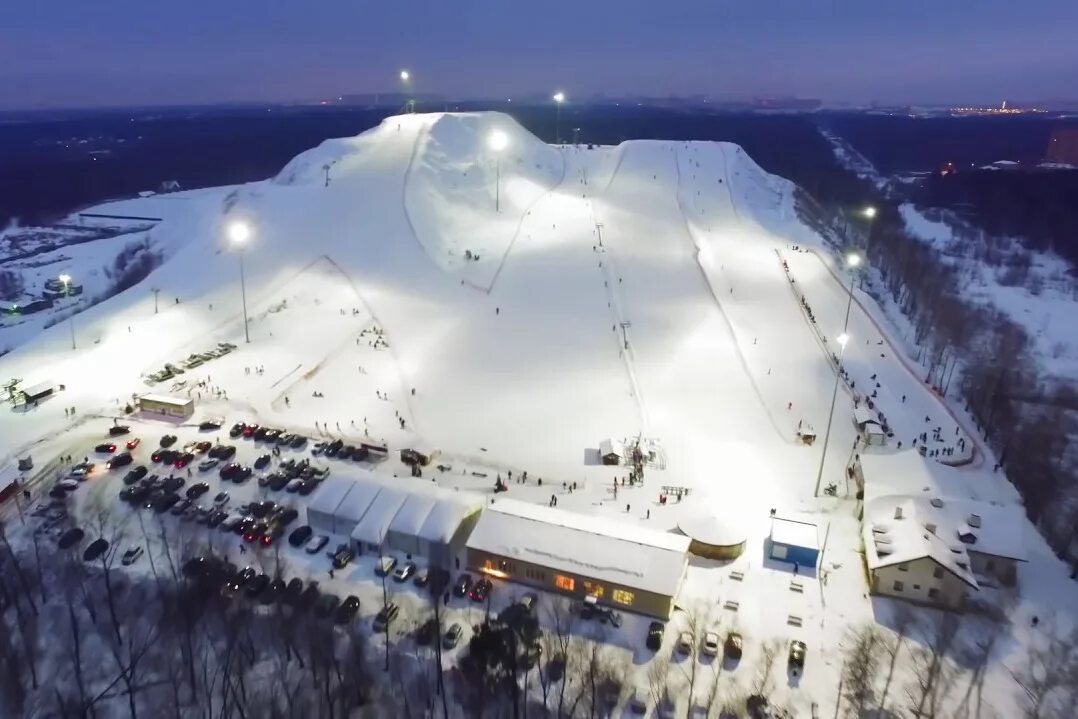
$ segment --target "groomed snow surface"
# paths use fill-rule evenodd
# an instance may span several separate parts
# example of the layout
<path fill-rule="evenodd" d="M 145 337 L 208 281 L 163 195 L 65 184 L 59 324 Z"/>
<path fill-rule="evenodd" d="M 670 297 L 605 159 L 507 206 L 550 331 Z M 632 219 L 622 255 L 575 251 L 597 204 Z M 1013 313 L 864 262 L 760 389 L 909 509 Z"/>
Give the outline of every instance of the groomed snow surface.
<path fill-rule="evenodd" d="M 414 480 L 395 458 L 375 470 L 392 483 L 467 489 L 492 496 L 496 475 L 507 481 L 507 498 L 565 509 L 668 533 L 687 512 L 732 513 L 748 549 L 732 564 L 691 560 L 679 603 L 722 634 L 735 629 L 745 634 L 745 659 L 722 679 L 749 688 L 763 642 L 801 640 L 809 646 L 804 675 L 776 682 L 771 695 L 795 716 L 832 715 L 847 630 L 867 620 L 887 624 L 895 603 L 868 597 L 859 527 L 846 473 L 856 438 L 850 392 L 841 387 L 821 484 L 837 486 L 837 498 L 813 497 L 824 437 L 807 447 L 796 439 L 799 421 L 824 430 L 835 377 L 830 359 L 843 326 L 848 288 L 816 236 L 794 218 L 791 184 L 765 173 L 734 144 L 637 141 L 593 149 L 545 146 L 504 114 L 397 116 L 354 138 L 331 140 L 297 157 L 273 180 L 163 201 L 155 197 L 109 204 L 110 212 L 164 217 L 153 234 L 172 248 L 166 262 L 139 285 L 75 316 L 76 351 L 63 324 L 29 337 L 0 361 L 5 378 L 54 379 L 67 387 L 57 398 L 0 416 L 8 461 L 49 438 L 74 436 L 86 416 L 111 416 L 136 393 L 149 391 L 143 375 L 225 340 L 239 348 L 182 376 L 197 402 L 196 419 L 214 414 L 357 443 L 368 437 L 385 441 L 392 452 L 411 445 L 437 449 L 448 470 Z M 903 443 L 940 425 L 943 448 L 967 436 L 965 419 L 927 389 L 869 298 L 855 289 L 844 363 L 859 391 L 878 390 L 875 402 Z M 1073 614 L 1078 598 L 1062 567 L 1027 524 L 1028 564 L 1021 567 L 1010 642 L 998 642 L 983 700 L 999 716 L 1016 716 L 1019 695 L 1007 668 L 1036 636 L 1028 617 Z M 822 549 L 819 571 L 793 580 L 792 567 L 764 558 L 771 509 L 815 521 Z M 662 445 L 664 467 L 648 466 L 642 487 L 619 484 L 629 470 L 593 462 L 600 440 L 641 435 Z M 237 251 L 224 241 L 225 225 L 241 218 L 254 229 L 243 255 L 251 342 L 245 344 Z M 627 621 L 612 644 L 632 654 L 635 680 L 643 680 L 654 655 L 643 648 L 644 622 Z M 963 477 L 1014 504 L 1016 495 L 980 449 Z M 505 132 L 509 144 L 496 154 L 487 141 L 493 131 Z M 666 637 L 670 647 L 685 617 L 676 615 Z M 663 487 L 689 489 L 680 502 Z M 803 295 L 816 319 L 810 322 L 800 301 Z"/>

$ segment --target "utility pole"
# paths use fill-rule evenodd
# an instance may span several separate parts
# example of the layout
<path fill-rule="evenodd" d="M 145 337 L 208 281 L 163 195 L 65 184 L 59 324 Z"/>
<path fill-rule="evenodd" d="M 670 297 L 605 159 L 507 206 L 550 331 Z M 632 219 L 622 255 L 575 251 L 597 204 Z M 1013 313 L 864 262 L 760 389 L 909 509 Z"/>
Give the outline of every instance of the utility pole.
<path fill-rule="evenodd" d="M 630 321 L 624 321 L 620 323 L 623 336 L 623 341 L 624 349 L 628 350 L 629 346 L 627 338 L 627 329 L 632 326 Z"/>
<path fill-rule="evenodd" d="M 601 231 L 604 225 L 601 223 L 597 222 L 595 226 L 598 234 L 599 246 L 601 247 L 603 246 L 602 239 Z"/>
<path fill-rule="evenodd" d="M 579 138 L 580 128 L 576 126 L 573 130 L 573 144 L 578 146 L 579 142 L 578 140 Z"/>
<path fill-rule="evenodd" d="M 325 174 L 325 187 L 329 187 L 330 181 L 330 171 L 331 165 L 328 163 L 323 166 Z"/>
<path fill-rule="evenodd" d="M 152 291 L 154 295 L 154 315 L 158 314 L 158 295 L 161 289 L 154 288 L 150 291 Z"/>

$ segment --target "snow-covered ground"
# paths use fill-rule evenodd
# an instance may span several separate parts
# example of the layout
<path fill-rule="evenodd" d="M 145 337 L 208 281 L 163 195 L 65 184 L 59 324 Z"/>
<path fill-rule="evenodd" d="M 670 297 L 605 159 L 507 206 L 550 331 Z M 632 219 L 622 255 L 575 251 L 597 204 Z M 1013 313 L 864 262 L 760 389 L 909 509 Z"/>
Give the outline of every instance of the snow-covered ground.
<path fill-rule="evenodd" d="M 846 470 L 855 440 L 850 390 L 840 387 L 822 484 L 838 484 L 838 498 L 815 498 L 814 491 L 834 384 L 832 362 L 849 296 L 821 241 L 795 218 L 791 183 L 763 172 L 740 148 L 729 144 L 638 141 L 593 149 L 545 146 L 503 114 L 395 116 L 356 138 L 333 140 L 297 157 L 274 180 L 177 196 L 110 202 L 107 212 L 162 217 L 152 236 L 169 247 L 165 262 L 139 285 L 75 316 L 79 346 L 73 352 L 64 325 L 11 337 L 17 348 L 0 360 L 0 376 L 61 382 L 67 389 L 33 409 L 0 414 L 7 462 L 32 447 L 36 458 L 50 451 L 41 441 L 90 446 L 84 416 L 112 417 L 132 394 L 147 390 L 142 375 L 225 340 L 239 349 L 185 374 L 189 389 L 202 380 L 228 396 L 193 389 L 198 413 L 280 426 L 312 436 L 378 437 L 395 449 L 417 445 L 439 449 L 452 470 L 432 477 L 438 485 L 491 493 L 494 473 L 528 471 L 529 484 L 508 484 L 511 497 L 545 503 L 557 491 L 559 507 L 672 530 L 683 513 L 702 507 L 740 517 L 748 529 L 748 551 L 724 566 L 693 560 L 680 605 L 746 635 L 744 668 L 727 678 L 747 688 L 760 647 L 769 639 L 800 639 L 810 646 L 805 674 L 773 693 L 798 716 L 832 715 L 847 629 L 860 621 L 887 621 L 890 604 L 868 599 L 854 501 L 846 495 Z M 857 391 L 872 392 L 901 442 L 939 424 L 948 443 L 966 435 L 963 419 L 925 385 L 869 297 L 855 289 L 844 362 Z M 1031 526 L 1027 529 L 1031 561 L 1022 567 L 1013 641 L 1003 644 L 992 671 L 1001 673 L 1026 640 L 1027 615 L 1073 614 L 1078 592 Z M 795 592 L 791 567 L 764 560 L 771 508 L 815 518 L 825 550 L 819 573 L 800 574 Z M 649 471 L 644 486 L 612 491 L 613 480 L 627 471 L 586 461 L 602 439 L 640 435 L 660 442 L 667 466 Z M 240 218 L 254 228 L 243 258 L 251 342 L 245 344 L 237 249 L 226 246 L 224 227 Z M 644 618 L 632 618 L 612 641 L 632 654 L 641 677 L 653 655 L 643 650 Z M 963 470 L 1005 501 L 1016 501 L 1010 484 L 980 461 Z M 375 591 L 363 563 L 329 582 L 340 594 Z M 1017 690 L 1002 680 L 992 698 L 998 716 L 1013 716 Z M 497 129 L 510 138 L 496 169 L 486 139 Z M 683 502 L 657 503 L 664 484 L 693 490 Z M 808 422 L 822 435 L 813 447 L 797 443 L 798 422 Z M 377 468 L 412 482 L 403 466 L 391 460 Z M 387 346 L 372 347 L 372 327 L 381 330 Z M 800 303 L 802 295 L 816 318 L 810 322 Z"/>

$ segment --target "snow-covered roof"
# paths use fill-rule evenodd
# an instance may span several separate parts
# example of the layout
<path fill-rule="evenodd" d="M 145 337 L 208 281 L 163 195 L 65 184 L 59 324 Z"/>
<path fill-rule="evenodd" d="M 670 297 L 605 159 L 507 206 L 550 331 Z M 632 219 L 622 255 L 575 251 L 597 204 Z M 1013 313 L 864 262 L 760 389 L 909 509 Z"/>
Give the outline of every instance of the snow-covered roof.
<path fill-rule="evenodd" d="M 167 404 L 181 405 L 185 405 L 193 403 L 193 399 L 186 397 L 166 394 L 148 393 L 139 396 L 139 401 L 149 401 Z"/>
<path fill-rule="evenodd" d="M 393 519 L 410 495 L 405 490 L 386 485 L 382 487 L 350 535 L 352 539 L 369 545 L 381 545 Z"/>
<path fill-rule="evenodd" d="M 864 405 L 859 405 L 854 408 L 853 413 L 855 424 L 862 425 L 868 422 L 876 422 L 876 415 Z"/>
<path fill-rule="evenodd" d="M 427 495 L 413 494 L 408 495 L 403 504 L 392 519 L 388 527 L 388 531 L 409 536 L 416 536 L 427 517 L 437 502 L 434 497 Z"/>
<path fill-rule="evenodd" d="M 319 512 L 330 515 L 335 514 L 341 502 L 351 489 L 354 482 L 348 478 L 332 476 L 325 479 L 313 494 L 308 506 L 308 512 Z"/>
<path fill-rule="evenodd" d="M 599 446 L 600 456 L 606 456 L 610 454 L 615 454 L 619 456 L 623 456 L 625 448 L 623 443 L 617 440 L 611 439 L 606 439 L 601 441 Z"/>
<path fill-rule="evenodd" d="M 350 481 L 351 486 L 348 492 L 343 498 L 335 512 L 335 526 L 339 533 L 348 533 L 365 515 L 371 504 L 385 485 L 368 472 L 362 482 L 348 477 L 341 478 Z"/>
<path fill-rule="evenodd" d="M 597 580 L 667 596 L 676 595 L 686 568 L 689 538 L 682 535 L 661 532 L 603 517 L 572 512 L 511 499 L 499 499 L 495 504 L 486 506 L 467 543 L 469 548 L 511 558 Z"/>
<path fill-rule="evenodd" d="M 973 484 L 960 470 L 923 458 L 915 449 L 901 452 L 879 454 L 863 453 L 860 460 L 865 483 L 864 498 L 863 535 L 869 567 L 888 566 L 928 556 L 976 588 L 976 581 L 970 571 L 969 552 L 1026 561 L 1024 535 L 1026 518 L 1021 505 L 984 501 L 978 498 Z M 895 518 L 898 508 L 902 518 Z"/>
<path fill-rule="evenodd" d="M 446 543 L 453 538 L 461 524 L 468 517 L 483 508 L 483 500 L 477 495 L 455 492 L 457 493 L 446 493 L 432 508 L 417 533 L 418 538 L 431 542 Z"/>
<path fill-rule="evenodd" d="M 716 547 L 729 547 L 744 543 L 747 538 L 747 532 L 737 511 L 728 510 L 720 514 L 708 509 L 702 509 L 688 513 L 678 520 L 678 528 L 682 533 L 699 542 Z"/>
<path fill-rule="evenodd" d="M 793 546 L 815 549 L 819 550 L 819 538 L 816 524 L 800 520 L 777 517 L 773 517 L 770 536 L 773 542 Z"/>
<path fill-rule="evenodd" d="M 884 497 L 866 505 L 862 530 L 867 564 L 870 569 L 901 564 L 924 558 L 930 558 L 974 588 L 980 587 L 970 568 L 970 560 L 964 544 L 955 537 L 949 540 L 937 533 L 930 532 L 917 513 L 917 501 L 908 497 Z M 896 508 L 901 508 L 900 514 L 895 512 Z"/>

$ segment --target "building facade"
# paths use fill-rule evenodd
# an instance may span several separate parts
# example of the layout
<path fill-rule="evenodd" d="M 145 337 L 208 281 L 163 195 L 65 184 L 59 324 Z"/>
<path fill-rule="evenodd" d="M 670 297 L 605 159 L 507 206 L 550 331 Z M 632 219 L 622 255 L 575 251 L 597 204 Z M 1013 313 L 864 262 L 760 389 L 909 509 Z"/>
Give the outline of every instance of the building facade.
<path fill-rule="evenodd" d="M 871 590 L 873 594 L 888 596 L 925 605 L 960 610 L 964 604 L 970 585 L 965 581 L 930 557 L 922 557 L 907 562 L 882 566 L 870 570 L 871 582 Z"/>
<path fill-rule="evenodd" d="M 147 394 L 138 398 L 140 410 L 173 418 L 184 419 L 190 418 L 194 412 L 194 399 L 169 395 Z"/>

